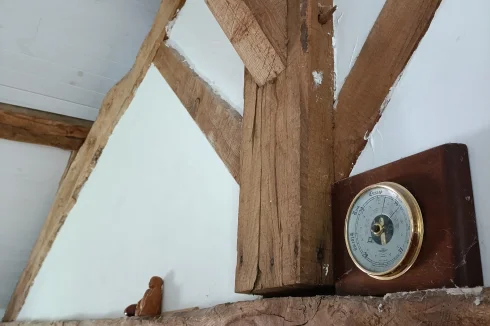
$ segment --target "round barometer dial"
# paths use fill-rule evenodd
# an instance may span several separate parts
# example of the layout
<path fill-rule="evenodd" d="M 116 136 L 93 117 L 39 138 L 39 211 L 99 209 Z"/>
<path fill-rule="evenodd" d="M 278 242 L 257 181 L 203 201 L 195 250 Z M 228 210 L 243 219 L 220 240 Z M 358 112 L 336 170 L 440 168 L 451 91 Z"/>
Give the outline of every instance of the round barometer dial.
<path fill-rule="evenodd" d="M 419 253 L 423 237 L 423 221 L 420 208 L 416 200 L 408 190 L 399 184 L 388 182 L 383 182 L 365 188 L 355 197 L 350 206 L 347 215 L 345 225 L 345 240 L 350 256 L 358 268 L 370 276 L 382 280 L 389 280 L 401 276 L 413 265 Z"/>

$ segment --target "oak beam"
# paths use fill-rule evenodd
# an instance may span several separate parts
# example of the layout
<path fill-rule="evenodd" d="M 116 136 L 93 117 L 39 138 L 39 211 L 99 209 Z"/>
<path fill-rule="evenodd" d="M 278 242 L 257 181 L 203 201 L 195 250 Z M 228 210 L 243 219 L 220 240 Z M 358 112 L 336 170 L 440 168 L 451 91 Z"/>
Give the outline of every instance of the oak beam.
<path fill-rule="evenodd" d="M 286 0 L 205 0 L 208 6 L 232 44 L 257 84 L 261 86 L 274 79 L 285 69 L 287 53 L 286 47 L 287 43 L 286 22 Z"/>
<path fill-rule="evenodd" d="M 240 183 L 239 179 L 240 173 L 240 150 L 242 134 L 242 118 L 239 113 L 213 91 L 209 85 L 196 74 L 192 70 L 181 56 L 173 49 L 162 44 L 153 61 L 155 65 L 189 113 L 214 148 L 216 152 L 237 182 Z"/>
<path fill-rule="evenodd" d="M 93 123 L 89 121 L 36 110 L 8 104 L 0 103 L 0 138 L 16 141 L 55 147 L 68 150 L 78 150 L 85 140 Z"/>
<path fill-rule="evenodd" d="M 59 188 L 49 214 L 14 291 L 2 321 L 11 321 L 16 319 L 26 299 L 30 289 L 59 231 L 77 200 L 79 193 L 97 162 L 111 134 L 119 120 L 128 108 L 156 53 L 166 34 L 166 27 L 169 21 L 173 19 L 176 13 L 184 4 L 185 0 L 163 0 L 157 13 L 152 27 L 142 45 L 132 68 L 125 77 L 112 88 L 105 97 L 98 117 L 89 133 L 87 138 L 76 156 Z"/>
<path fill-rule="evenodd" d="M 65 325 L 76 326 L 138 326 L 145 325 L 149 326 L 214 325 L 218 326 L 237 325 L 307 325 L 311 326 L 392 325 L 408 326 L 415 325 L 490 325 L 490 290 L 486 288 L 456 288 L 458 289 L 434 290 L 387 295 L 383 298 L 369 297 L 343 297 L 335 296 L 313 297 L 277 298 L 224 304 L 210 308 L 185 312 L 165 313 L 160 318 L 150 319 L 126 318 L 107 320 L 92 320 L 65 322 L 28 322 L 8 323 L 4 326 L 61 326 Z"/>
<path fill-rule="evenodd" d="M 237 258 L 235 292 L 262 294 L 290 293 L 300 289 L 332 285 L 332 254 L 330 186 L 333 182 L 333 76 L 332 19 L 333 5 L 332 0 L 290 0 L 288 4 L 288 31 L 289 39 L 286 71 L 278 76 L 276 80 L 260 87 L 247 72 L 245 76 L 245 98 L 241 164 L 241 185 L 239 209 Z M 322 15 L 330 11 L 330 17 Z"/>
<path fill-rule="evenodd" d="M 427 30 L 441 1 L 442 0 L 415 0 L 407 1 L 387 0 L 339 94 L 338 103 L 335 113 L 335 142 L 334 146 L 335 160 L 335 181 L 348 177 L 358 157 L 366 144 L 365 135 L 371 132 L 381 115 L 382 106 L 396 80 L 402 72 Z"/>

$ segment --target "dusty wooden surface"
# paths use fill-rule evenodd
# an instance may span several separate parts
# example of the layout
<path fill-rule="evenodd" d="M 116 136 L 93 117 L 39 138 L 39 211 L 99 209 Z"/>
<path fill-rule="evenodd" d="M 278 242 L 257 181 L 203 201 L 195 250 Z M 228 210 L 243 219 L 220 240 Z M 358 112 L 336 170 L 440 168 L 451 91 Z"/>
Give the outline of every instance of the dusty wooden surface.
<path fill-rule="evenodd" d="M 249 7 L 260 26 L 284 64 L 286 64 L 287 54 L 287 0 L 242 0 Z"/>
<path fill-rule="evenodd" d="M 51 146 L 69 150 L 77 150 L 81 147 L 87 136 L 93 123 L 89 121 L 31 109 L 2 103 L 0 103 L 0 138 L 16 141 Z"/>
<path fill-rule="evenodd" d="M 180 55 L 174 50 L 162 44 L 155 57 L 153 62 L 201 130 L 207 138 L 234 178 L 239 184 L 240 168 L 240 150 L 242 134 L 242 118 L 238 112 L 216 94 L 205 81 L 196 75 Z"/>
<path fill-rule="evenodd" d="M 429 26 L 441 0 L 415 0 L 407 1 L 387 0 L 339 94 L 338 103 L 335 112 L 335 143 L 334 147 L 335 159 L 335 181 L 348 177 L 353 166 L 366 143 L 365 137 L 373 129 L 381 114 L 380 110 L 391 88 L 409 60 Z"/>
<path fill-rule="evenodd" d="M 314 297 L 278 298 L 218 305 L 212 308 L 168 314 L 156 319 L 147 319 L 127 318 L 108 320 L 95 320 L 64 322 L 30 322 L 8 323 L 4 326 L 51 325 L 56 326 L 92 326 L 111 325 L 115 326 L 158 325 L 178 326 L 207 325 L 225 326 L 234 325 L 304 325 L 311 326 L 320 325 L 324 326 L 389 325 L 397 326 L 428 325 L 462 326 L 471 325 L 490 325 L 490 290 L 481 288 L 467 289 L 458 289 L 416 292 L 388 295 L 383 298 L 369 297 Z"/>
<path fill-rule="evenodd" d="M 235 288 L 236 292 L 266 294 L 332 284 L 333 280 L 329 270 L 332 258 L 331 245 L 331 225 L 330 186 L 333 182 L 333 136 L 333 81 L 332 18 L 319 22 L 319 18 L 326 8 L 332 9 L 332 0 L 316 1 L 298 1 L 288 2 L 288 52 L 286 69 L 275 81 L 259 87 L 248 72 L 245 76 L 245 97 L 241 165 L 241 185 L 238 230 L 237 262 Z M 314 81 L 314 74 L 321 77 Z"/>
<path fill-rule="evenodd" d="M 157 51 L 165 36 L 165 28 L 169 21 L 174 18 L 176 11 L 184 5 L 184 0 L 163 0 L 152 27 L 148 35 L 144 41 L 137 56 L 135 63 L 129 73 L 109 91 L 104 100 L 98 117 L 93 126 L 85 142 L 78 152 L 57 193 L 53 205 L 18 283 L 10 301 L 3 319 L 5 321 L 12 321 L 17 317 L 25 301 L 31 287 L 56 237 L 68 214 L 77 201 L 79 193 L 97 162 L 115 126 L 130 104 L 138 87 L 143 79 Z"/>
<path fill-rule="evenodd" d="M 242 0 L 205 0 L 208 6 L 245 65 L 259 85 L 263 85 L 267 82 L 276 78 L 285 68 L 285 62 L 284 57 L 276 49 L 269 39 L 269 35 L 273 41 L 285 35 L 271 34 L 267 35 L 260 25 L 254 14 L 257 12 L 255 8 L 251 8 Z M 261 6 L 275 17 L 277 13 L 272 3 L 269 5 L 270 0 L 266 0 Z M 286 3 L 286 0 L 276 0 L 271 2 L 273 2 Z M 282 41 L 283 47 L 287 44 L 285 37 Z"/>

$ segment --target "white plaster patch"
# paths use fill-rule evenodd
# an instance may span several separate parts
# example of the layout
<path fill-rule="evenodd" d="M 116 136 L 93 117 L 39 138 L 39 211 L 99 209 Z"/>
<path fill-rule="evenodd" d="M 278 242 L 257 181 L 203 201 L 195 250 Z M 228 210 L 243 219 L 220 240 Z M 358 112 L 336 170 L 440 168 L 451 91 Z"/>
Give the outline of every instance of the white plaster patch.
<path fill-rule="evenodd" d="M 325 276 L 328 276 L 329 270 L 329 264 L 324 264 L 323 268 L 325 272 Z"/>
<path fill-rule="evenodd" d="M 466 287 L 464 288 L 457 287 L 457 288 L 446 289 L 447 294 L 452 295 L 480 295 L 483 290 L 483 287 L 467 288 Z"/>
<path fill-rule="evenodd" d="M 312 74 L 315 87 L 316 88 L 317 88 L 322 84 L 323 80 L 323 75 L 324 75 L 323 71 L 313 71 Z"/>
<path fill-rule="evenodd" d="M 403 74 L 404 70 L 403 70 L 397 78 L 392 86 L 389 91 L 382 104 L 381 105 L 380 110 L 380 114 L 382 114 L 384 110 L 388 105 L 392 97 L 393 93 L 397 86 Z"/>
<path fill-rule="evenodd" d="M 338 58 L 337 57 L 337 52 L 336 39 L 333 35 L 332 38 L 332 43 L 334 58 L 334 69 L 333 74 L 334 94 L 334 98 L 333 109 L 336 110 L 338 101 L 337 102 L 338 97 L 337 86 L 337 62 Z M 335 35 L 335 25 L 334 27 L 334 34 Z"/>
<path fill-rule="evenodd" d="M 478 287 L 471 288 L 463 287 L 459 287 L 447 289 L 431 289 L 423 291 L 414 291 L 406 292 L 390 293 L 386 294 L 383 298 L 384 301 L 388 300 L 395 299 L 403 298 L 409 295 L 416 293 L 424 293 L 427 295 L 428 293 L 445 291 L 444 292 L 449 295 L 479 296 L 483 292 L 483 287 Z"/>
<path fill-rule="evenodd" d="M 173 20 L 169 21 L 169 22 L 165 28 L 167 36 L 167 37 L 170 36 L 172 29 L 175 24 L 177 18 L 176 16 Z"/>
<path fill-rule="evenodd" d="M 481 298 L 480 297 L 476 297 L 475 301 L 474 299 L 474 304 L 477 306 L 481 304 Z"/>
<path fill-rule="evenodd" d="M 383 310 L 382 307 L 383 309 L 383 305 L 380 303 L 378 306 L 378 311 L 380 314 Z"/>

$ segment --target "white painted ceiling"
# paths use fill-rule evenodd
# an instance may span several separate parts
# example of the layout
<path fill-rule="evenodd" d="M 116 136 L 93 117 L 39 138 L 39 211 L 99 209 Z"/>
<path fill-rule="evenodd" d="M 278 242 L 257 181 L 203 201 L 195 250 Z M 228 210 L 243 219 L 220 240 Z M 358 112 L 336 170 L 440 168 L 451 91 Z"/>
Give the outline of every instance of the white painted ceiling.
<path fill-rule="evenodd" d="M 142 42 L 149 30 L 161 0 L 0 0 L 0 102 L 9 103 L 95 121 L 104 96 L 111 87 L 125 75 L 132 65 Z"/>
<path fill-rule="evenodd" d="M 127 73 L 133 64 L 140 46 L 150 28 L 160 4 L 159 0 L 0 0 L 0 102 L 8 103 L 89 120 L 95 120 L 102 101 L 108 90 Z M 7 305 L 51 206 L 70 153 L 59 149 L 15 142 L 0 139 L 0 313 Z"/>

